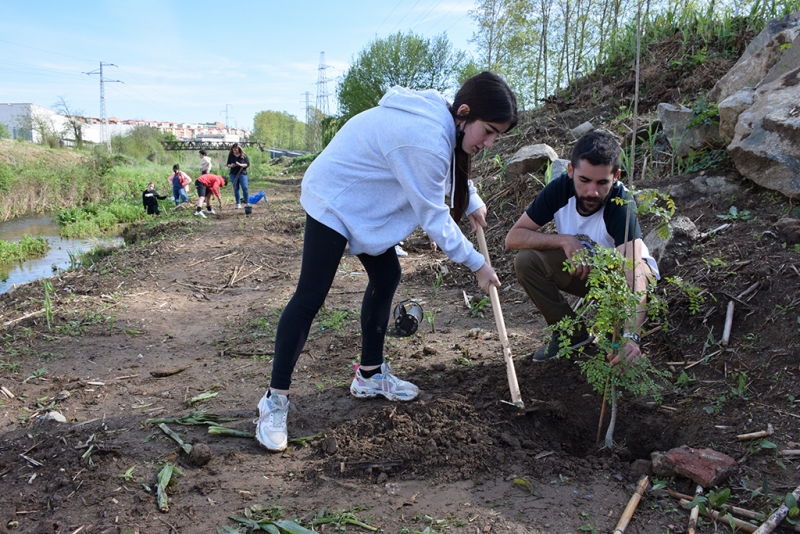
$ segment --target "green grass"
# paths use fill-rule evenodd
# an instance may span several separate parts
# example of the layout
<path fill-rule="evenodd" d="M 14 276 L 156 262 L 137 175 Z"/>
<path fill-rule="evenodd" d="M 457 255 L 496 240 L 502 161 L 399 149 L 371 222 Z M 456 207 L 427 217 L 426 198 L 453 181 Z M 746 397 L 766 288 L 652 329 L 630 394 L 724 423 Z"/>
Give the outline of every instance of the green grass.
<path fill-rule="evenodd" d="M 24 261 L 32 258 L 43 257 L 50 248 L 49 243 L 46 239 L 40 236 L 36 237 L 28 235 L 24 235 L 19 242 L 11 242 L 0 240 L 0 263 L 14 263 Z"/>
<path fill-rule="evenodd" d="M 71 238 L 103 235 L 118 229 L 118 225 L 137 221 L 144 218 L 146 213 L 140 203 L 129 200 L 114 200 L 110 202 L 94 202 L 81 207 L 68 208 L 59 212 L 55 220 L 61 227 L 61 236 L 67 238 Z"/>

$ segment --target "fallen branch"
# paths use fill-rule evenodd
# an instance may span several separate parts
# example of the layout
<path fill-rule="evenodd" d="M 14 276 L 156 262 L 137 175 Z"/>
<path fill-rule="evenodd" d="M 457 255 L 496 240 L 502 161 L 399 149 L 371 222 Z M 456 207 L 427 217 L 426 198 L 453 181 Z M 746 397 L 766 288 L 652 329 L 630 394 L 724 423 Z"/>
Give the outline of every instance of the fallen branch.
<path fill-rule="evenodd" d="M 613 533 L 614 534 L 624 534 L 625 531 L 646 489 L 649 479 L 647 475 L 641 479 L 637 485 L 635 492 L 631 497 Z"/>
<path fill-rule="evenodd" d="M 14 399 L 15 395 L 9 390 L 5 387 L 4 386 L 0 386 L 0 390 L 4 395 L 10 399 Z"/>
<path fill-rule="evenodd" d="M 761 282 L 756 282 L 753 284 L 744 291 L 737 296 L 736 298 L 738 299 L 742 299 L 757 289 L 761 286 Z"/>
<path fill-rule="evenodd" d="M 789 512 L 789 508 L 784 500 L 780 507 L 755 531 L 755 534 L 769 534 L 786 518 Z M 795 501 L 796 502 L 800 497 L 800 485 L 791 494 Z"/>
<path fill-rule="evenodd" d="M 800 449 L 796 449 L 792 450 L 786 449 L 788 450 L 782 450 L 778 452 L 779 457 L 780 456 L 787 457 L 796 457 L 794 456 L 800 457 Z"/>
<path fill-rule="evenodd" d="M 716 507 L 707 502 L 705 506 L 711 506 L 724 512 L 729 512 L 738 516 L 757 521 L 763 521 L 766 516 L 766 514 L 743 508 L 732 506 L 726 504 L 721 507 Z M 691 496 L 670 490 L 666 489 L 668 495 L 680 501 L 685 501 L 690 502 L 693 500 Z M 781 528 L 793 530 L 800 533 L 800 525 L 781 524 Z"/>
<path fill-rule="evenodd" d="M 45 308 L 37 311 L 29 313 L 23 316 L 16 319 L 5 322 L 2 326 L 6 328 L 31 317 L 37 316 L 45 313 Z"/>
<path fill-rule="evenodd" d="M 771 422 L 768 426 L 767 430 L 737 435 L 737 439 L 740 441 L 747 441 L 751 440 L 758 439 L 770 436 L 774 434 L 774 428 Z"/>

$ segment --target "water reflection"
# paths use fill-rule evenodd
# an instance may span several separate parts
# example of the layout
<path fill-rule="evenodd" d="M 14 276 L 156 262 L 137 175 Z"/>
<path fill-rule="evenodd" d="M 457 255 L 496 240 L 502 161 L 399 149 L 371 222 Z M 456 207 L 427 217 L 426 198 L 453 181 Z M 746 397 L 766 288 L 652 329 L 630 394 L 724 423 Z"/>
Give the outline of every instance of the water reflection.
<path fill-rule="evenodd" d="M 30 260 L 20 264 L 0 264 L 0 293 L 5 293 L 14 285 L 24 284 L 31 281 L 53 276 L 58 273 L 53 270 L 65 269 L 70 266 L 70 253 L 74 256 L 98 246 L 118 246 L 122 244 L 122 239 L 118 237 L 64 239 L 60 237 L 58 224 L 54 222 L 53 214 L 24 216 L 0 223 L 0 239 L 13 242 L 19 241 L 25 235 L 42 236 L 48 240 L 50 249 L 44 257 Z"/>

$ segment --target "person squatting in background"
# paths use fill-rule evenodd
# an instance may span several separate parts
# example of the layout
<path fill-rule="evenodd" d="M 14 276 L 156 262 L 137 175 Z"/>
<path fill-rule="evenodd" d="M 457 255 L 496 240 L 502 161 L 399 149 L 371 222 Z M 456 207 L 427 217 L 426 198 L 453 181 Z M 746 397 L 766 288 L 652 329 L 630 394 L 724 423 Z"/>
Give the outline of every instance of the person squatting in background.
<path fill-rule="evenodd" d="M 205 202 L 206 206 L 206 213 L 211 214 L 216 214 L 211 203 L 211 195 L 215 196 L 221 204 L 221 200 L 219 192 L 219 188 L 227 185 L 226 181 L 224 177 L 212 174 L 203 174 L 195 181 L 195 185 L 198 197 L 198 201 L 194 215 L 206 218 L 206 214 L 202 213 L 202 207 Z"/>
<path fill-rule="evenodd" d="M 230 178 L 233 188 L 236 205 L 235 209 L 241 209 L 243 203 L 249 206 L 248 172 L 248 168 L 250 164 L 247 154 L 243 152 L 238 143 L 234 143 L 228 156 L 227 166 L 230 170 Z M 240 198 L 240 187 L 242 196 Z"/>
<path fill-rule="evenodd" d="M 150 182 L 147 187 L 147 189 L 143 192 L 142 197 L 143 205 L 148 215 L 160 215 L 160 212 L 158 204 L 158 200 L 163 200 L 167 198 L 165 195 L 160 195 L 156 192 L 154 183 Z"/>
<path fill-rule="evenodd" d="M 181 171 L 178 163 L 173 166 L 173 173 L 168 180 L 172 188 L 173 194 L 173 200 L 175 203 L 176 207 L 183 203 L 188 203 L 186 192 L 191 181 L 191 177 L 187 174 Z"/>
<path fill-rule="evenodd" d="M 410 401 L 418 395 L 418 387 L 393 375 L 383 353 L 392 301 L 402 273 L 395 246 L 420 225 L 452 261 L 468 266 L 476 275 L 482 290 L 501 285 L 496 274 L 456 224 L 467 213 L 473 232 L 478 225 L 485 226 L 486 207 L 469 180 L 471 158 L 517 124 L 516 98 L 506 83 L 495 74 L 484 72 L 465 81 L 451 106 L 436 90 L 416 91 L 394 86 L 380 101 L 379 105 L 350 119 L 306 171 L 302 184 L 301 204 L 307 212 L 301 270 L 296 291 L 282 313 L 277 330 L 270 387 L 258 404 L 259 417 L 256 421 L 256 440 L 271 452 L 287 448 L 288 394 L 293 371 L 307 338 L 312 321 L 323 304 L 335 276 L 346 245 L 364 266 L 369 278 L 361 308 L 362 345 L 360 362 L 349 390 L 356 397 L 384 396 L 390 400 Z"/>

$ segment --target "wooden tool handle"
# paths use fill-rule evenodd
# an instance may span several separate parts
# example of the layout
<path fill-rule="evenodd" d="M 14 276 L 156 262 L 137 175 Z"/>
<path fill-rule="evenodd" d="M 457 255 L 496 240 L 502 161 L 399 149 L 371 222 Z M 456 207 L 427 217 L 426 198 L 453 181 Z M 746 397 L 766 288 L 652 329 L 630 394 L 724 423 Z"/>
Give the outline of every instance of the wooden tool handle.
<path fill-rule="evenodd" d="M 500 304 L 499 295 L 497 289 L 494 285 L 490 284 L 489 292 L 496 325 L 503 350 L 503 354 L 506 365 L 507 374 L 511 396 L 513 404 L 521 408 L 525 408 L 522 400 L 512 357 L 506 329 Z M 490 259 L 483 229 L 480 225 L 477 225 L 477 235 L 480 249 L 484 257 L 487 264 L 491 267 L 491 261 Z"/>

